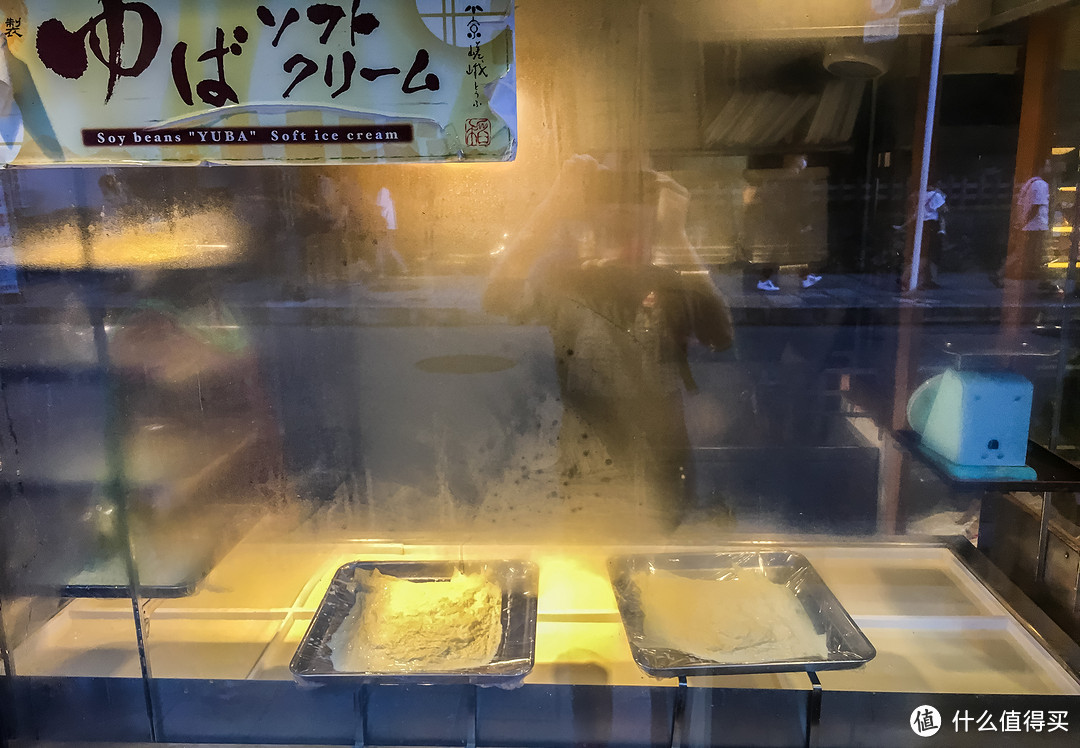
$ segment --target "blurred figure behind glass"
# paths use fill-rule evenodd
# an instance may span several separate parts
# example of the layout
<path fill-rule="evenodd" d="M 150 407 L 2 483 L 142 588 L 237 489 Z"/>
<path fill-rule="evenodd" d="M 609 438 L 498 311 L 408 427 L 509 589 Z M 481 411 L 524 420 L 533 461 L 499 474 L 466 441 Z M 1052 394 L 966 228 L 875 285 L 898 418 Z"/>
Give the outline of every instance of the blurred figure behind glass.
<path fill-rule="evenodd" d="M 389 189 L 384 186 L 378 192 L 375 201 L 379 211 L 381 220 L 376 229 L 375 244 L 375 269 L 378 276 L 383 277 L 389 274 L 402 275 L 406 273 L 406 266 L 396 247 L 397 218 L 395 205 Z"/>
<path fill-rule="evenodd" d="M 563 406 L 559 440 L 559 466 L 565 499 L 627 497 L 627 488 L 642 492 L 658 508 L 662 524 L 673 529 L 697 500 L 694 472 L 683 402 L 683 393 L 696 391 L 687 355 L 692 337 L 715 351 L 728 348 L 734 339 L 730 311 L 691 249 L 685 230 L 689 193 L 669 177 L 645 169 L 617 170 L 605 168 L 589 156 L 578 155 L 566 161 L 550 192 L 508 247 L 492 275 L 485 297 L 485 308 L 521 322 L 538 322 L 549 327 Z"/>

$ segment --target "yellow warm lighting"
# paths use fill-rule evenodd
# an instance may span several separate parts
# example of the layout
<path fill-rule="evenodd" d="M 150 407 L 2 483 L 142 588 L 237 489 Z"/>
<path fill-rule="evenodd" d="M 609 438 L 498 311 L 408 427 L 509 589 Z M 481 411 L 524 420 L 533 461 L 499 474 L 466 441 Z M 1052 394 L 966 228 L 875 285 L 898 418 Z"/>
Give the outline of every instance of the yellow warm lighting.
<path fill-rule="evenodd" d="M 211 267 L 234 262 L 238 257 L 241 245 L 241 225 L 232 215 L 218 211 L 205 211 L 159 220 L 116 222 L 104 222 L 90 226 L 84 239 L 78 227 L 70 223 L 35 231 L 24 231 L 16 233 L 14 247 L 17 265 L 27 268 L 88 269 L 160 268 Z"/>
<path fill-rule="evenodd" d="M 1052 150 L 1052 155 L 1063 155 L 1069 153 L 1076 149 L 1073 147 L 1053 147 Z"/>
<path fill-rule="evenodd" d="M 1057 188 L 1062 192 L 1076 192 L 1076 186 L 1065 186 Z"/>
<path fill-rule="evenodd" d="M 559 622 L 540 622 L 537 629 L 543 636 L 537 636 L 535 658 L 538 663 L 564 663 L 597 667 L 608 671 L 612 670 L 615 664 L 627 661 L 630 655 L 621 622 L 588 624 Z"/>
<path fill-rule="evenodd" d="M 538 614 L 542 619 L 561 620 L 618 620 L 617 607 L 603 558 L 576 557 L 568 555 L 543 557 L 539 562 L 544 571 L 539 580 Z"/>

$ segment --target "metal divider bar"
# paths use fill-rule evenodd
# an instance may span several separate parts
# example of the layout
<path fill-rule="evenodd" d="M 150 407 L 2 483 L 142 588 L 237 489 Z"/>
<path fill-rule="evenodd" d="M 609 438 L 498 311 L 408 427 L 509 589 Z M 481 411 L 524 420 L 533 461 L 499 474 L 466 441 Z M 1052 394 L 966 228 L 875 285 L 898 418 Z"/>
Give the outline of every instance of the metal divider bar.
<path fill-rule="evenodd" d="M 478 721 L 478 686 L 474 684 L 465 689 L 466 709 L 471 712 L 471 719 L 467 714 L 465 722 L 467 728 L 465 748 L 476 748 L 477 743 L 476 740 Z"/>
<path fill-rule="evenodd" d="M 686 732 L 687 696 L 688 688 L 686 675 L 679 675 L 673 708 L 671 737 L 670 744 L 671 748 L 679 748 L 683 747 Z"/>
<path fill-rule="evenodd" d="M 816 729 L 820 727 L 822 699 L 823 688 L 814 670 L 807 670 L 806 674 L 811 683 L 812 688 L 808 693 L 806 736 L 805 748 L 815 748 L 818 744 Z"/>
<path fill-rule="evenodd" d="M 354 743 L 354 748 L 365 748 L 366 744 L 366 722 L 368 706 L 368 684 L 362 683 L 359 687 L 354 698 L 354 704 L 356 723 Z"/>

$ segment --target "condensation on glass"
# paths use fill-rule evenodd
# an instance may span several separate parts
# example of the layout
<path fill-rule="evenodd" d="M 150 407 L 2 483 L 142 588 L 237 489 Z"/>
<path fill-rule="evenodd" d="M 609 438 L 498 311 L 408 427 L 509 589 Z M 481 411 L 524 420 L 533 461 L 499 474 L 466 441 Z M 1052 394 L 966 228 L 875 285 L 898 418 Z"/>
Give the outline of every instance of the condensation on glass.
<path fill-rule="evenodd" d="M 1007 695 L 1035 709 L 1041 696 L 1063 697 L 1078 729 L 1076 661 L 1051 653 L 956 550 L 956 537 L 1037 599 L 1055 625 L 1076 637 L 1077 435 L 1074 279 L 1080 12 L 1074 3 L 946 3 L 940 48 L 934 48 L 936 5 L 916 2 L 731 3 L 554 1 L 517 7 L 518 151 L 513 163 L 17 168 L 0 173 L 7 223 L 0 240 L 0 443 L 3 649 L 15 739 L 333 743 L 458 740 L 510 741 L 541 721 L 540 744 L 670 745 L 672 729 L 705 745 L 722 744 L 724 734 L 802 744 L 807 737 L 805 672 L 746 672 L 689 684 L 649 677 L 632 658 L 607 566 L 617 556 L 714 573 L 700 555 L 764 542 L 803 554 L 878 651 L 864 666 L 820 675 L 825 692 Z M 503 562 L 536 571 L 533 668 L 516 689 L 493 691 L 450 683 L 418 693 L 354 683 L 299 687 L 289 667 L 336 573 L 348 563 L 438 562 L 472 569 Z M 908 403 L 921 385 L 949 371 L 987 398 L 956 412 L 945 440 L 975 439 L 983 469 L 974 487 L 918 446 L 929 414 Z M 1030 419 L 1001 421 L 1000 374 L 1029 383 Z M 773 719 L 750 725 L 720 696 L 754 688 Z M 1030 438 L 1036 478 L 1004 470 L 1005 444 Z M 823 724 L 838 741 L 858 732 L 834 713 Z"/>

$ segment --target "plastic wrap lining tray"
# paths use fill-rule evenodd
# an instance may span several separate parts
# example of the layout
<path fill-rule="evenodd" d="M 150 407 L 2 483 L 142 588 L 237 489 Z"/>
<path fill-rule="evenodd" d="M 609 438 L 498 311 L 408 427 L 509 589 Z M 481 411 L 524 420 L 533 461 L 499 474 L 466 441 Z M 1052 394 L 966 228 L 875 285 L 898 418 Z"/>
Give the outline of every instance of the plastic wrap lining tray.
<path fill-rule="evenodd" d="M 736 552 L 622 556 L 609 559 L 609 571 L 618 605 L 634 659 L 645 673 L 660 677 L 701 676 L 746 673 L 811 671 L 857 667 L 873 658 L 876 651 L 803 555 L 780 550 L 765 552 Z M 662 571 L 693 580 L 725 580 L 750 570 L 763 574 L 769 581 L 789 588 L 805 611 L 817 634 L 824 634 L 827 656 L 820 658 L 732 661 L 718 662 L 701 658 L 650 639 L 645 630 L 645 613 L 635 578 L 642 574 L 651 574 Z M 686 600 L 685 615 L 691 617 L 696 614 L 693 600 Z"/>
<path fill-rule="evenodd" d="M 309 627 L 290 664 L 290 671 L 299 679 L 310 682 L 341 683 L 352 681 L 379 683 L 469 683 L 497 685 L 516 683 L 530 672 L 534 664 L 537 611 L 538 571 L 534 563 L 515 560 L 477 561 L 353 562 L 340 567 L 334 575 Z M 416 582 L 447 581 L 457 569 L 466 574 L 484 574 L 500 587 L 502 594 L 501 611 L 502 637 L 495 656 L 491 662 L 474 669 L 458 670 L 383 672 L 342 672 L 335 669 L 331 656 L 330 639 L 357 603 L 358 584 L 355 573 L 362 570 L 376 570 L 385 575 Z"/>

